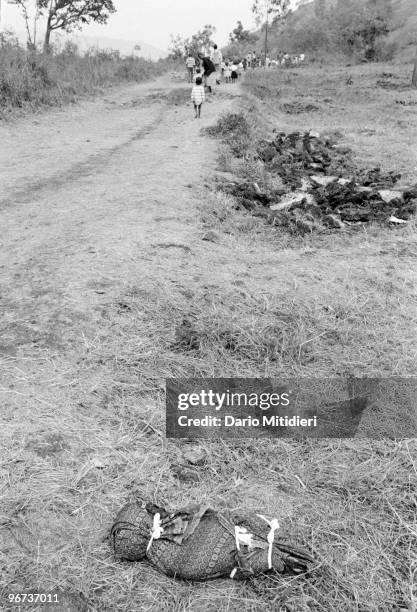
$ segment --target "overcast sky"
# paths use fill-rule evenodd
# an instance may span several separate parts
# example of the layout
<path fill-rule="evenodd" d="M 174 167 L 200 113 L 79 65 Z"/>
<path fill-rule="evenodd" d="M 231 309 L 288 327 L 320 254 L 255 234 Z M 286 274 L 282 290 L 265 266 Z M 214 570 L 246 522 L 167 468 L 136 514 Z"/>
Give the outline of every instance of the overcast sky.
<path fill-rule="evenodd" d="M 170 40 L 170 34 L 180 34 L 187 37 L 203 28 L 205 24 L 212 24 L 217 28 L 216 39 L 222 45 L 226 43 L 230 32 L 235 27 L 237 20 L 241 20 L 245 28 L 251 29 L 254 25 L 253 17 L 251 11 L 253 0 L 113 0 L 118 12 L 111 16 L 106 26 L 93 25 L 83 28 L 83 33 L 93 36 L 116 38 L 127 40 L 142 41 L 155 46 L 164 50 L 168 47 Z M 24 23 L 17 8 L 9 5 L 6 0 L 2 0 L 2 30 L 8 27 L 17 30 L 24 30 Z"/>

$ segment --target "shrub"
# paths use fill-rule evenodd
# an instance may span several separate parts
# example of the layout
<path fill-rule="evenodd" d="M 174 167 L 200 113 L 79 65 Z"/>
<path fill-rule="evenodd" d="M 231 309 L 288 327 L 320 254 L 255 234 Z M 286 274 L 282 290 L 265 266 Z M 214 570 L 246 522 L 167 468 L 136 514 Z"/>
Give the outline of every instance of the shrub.
<path fill-rule="evenodd" d="M 209 135 L 224 138 L 239 134 L 242 135 L 250 135 L 250 128 L 246 118 L 242 113 L 227 113 L 220 116 L 216 124 L 206 129 L 206 131 Z"/>
<path fill-rule="evenodd" d="M 223 139 L 230 148 L 232 153 L 236 157 L 243 157 L 250 147 L 252 133 L 251 128 L 245 116 L 241 113 L 226 113 L 221 116 L 215 125 L 206 129 L 206 134 Z"/>

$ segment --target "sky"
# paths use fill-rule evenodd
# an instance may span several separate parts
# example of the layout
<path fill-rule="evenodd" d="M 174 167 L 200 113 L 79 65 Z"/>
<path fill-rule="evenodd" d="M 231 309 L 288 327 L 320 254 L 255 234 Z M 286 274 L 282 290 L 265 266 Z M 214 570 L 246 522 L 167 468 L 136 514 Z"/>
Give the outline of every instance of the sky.
<path fill-rule="evenodd" d="M 117 12 L 110 17 L 107 26 L 93 24 L 83 28 L 83 33 L 89 36 L 115 38 L 132 41 L 141 41 L 164 50 L 168 48 L 170 41 L 170 34 L 188 37 L 203 28 L 205 24 L 213 24 L 216 28 L 216 41 L 219 45 L 223 45 L 227 42 L 229 34 L 236 25 L 237 20 L 241 20 L 245 28 L 251 29 L 255 26 L 251 9 L 254 0 L 114 0 Z M 8 4 L 6 0 L 2 0 L 2 21 L 1 26 L 2 30 L 9 28 L 19 31 L 24 30 L 24 23 L 17 8 Z"/>

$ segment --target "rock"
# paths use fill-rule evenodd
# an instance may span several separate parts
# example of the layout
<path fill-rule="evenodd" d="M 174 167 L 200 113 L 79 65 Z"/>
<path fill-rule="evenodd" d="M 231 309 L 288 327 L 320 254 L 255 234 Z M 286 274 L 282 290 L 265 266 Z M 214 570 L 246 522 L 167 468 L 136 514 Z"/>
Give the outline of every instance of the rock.
<path fill-rule="evenodd" d="M 333 145 L 333 149 L 337 152 L 341 154 L 346 155 L 352 152 L 351 148 L 343 145 Z"/>
<path fill-rule="evenodd" d="M 197 446 L 193 446 L 183 450 L 182 455 L 184 460 L 192 465 L 197 466 L 201 466 L 207 464 L 207 452 L 201 447 Z"/>
<path fill-rule="evenodd" d="M 196 483 L 200 481 L 200 476 L 197 470 L 192 468 L 188 468 L 183 466 L 177 465 L 179 466 L 171 466 L 171 472 L 180 482 Z"/>
<path fill-rule="evenodd" d="M 242 182 L 242 179 L 241 179 L 232 173 L 231 172 L 221 171 L 217 171 L 215 176 L 216 180 L 222 182 L 235 183 Z"/>
<path fill-rule="evenodd" d="M 218 243 L 220 239 L 219 235 L 215 232 L 211 230 L 204 234 L 204 236 L 202 238 L 203 241 L 208 241 L 214 243 Z"/>
<path fill-rule="evenodd" d="M 388 220 L 390 223 L 399 224 L 406 224 L 407 222 L 406 220 L 400 219 L 392 215 Z"/>
<path fill-rule="evenodd" d="M 303 219 L 297 219 L 296 222 L 297 229 L 303 233 L 312 233 L 314 228 L 314 223 L 309 220 Z"/>
<path fill-rule="evenodd" d="M 358 173 L 357 180 L 358 184 L 366 186 L 370 186 L 376 189 L 388 189 L 397 183 L 401 177 L 401 174 L 393 171 L 383 172 L 379 166 L 371 169 L 363 170 Z"/>
<path fill-rule="evenodd" d="M 277 152 L 276 148 L 271 144 L 270 143 L 261 153 L 261 157 L 263 161 L 267 163 L 271 161 L 276 156 Z"/>
<path fill-rule="evenodd" d="M 413 199 L 417 199 L 417 185 L 413 185 L 415 186 L 408 187 L 403 190 L 403 196 L 405 200 Z"/>
<path fill-rule="evenodd" d="M 331 183 L 338 181 L 337 177 L 333 176 L 323 176 L 313 175 L 309 178 L 314 182 L 322 186 L 326 186 Z"/>
<path fill-rule="evenodd" d="M 301 204 L 304 200 L 306 204 L 314 204 L 316 199 L 310 194 L 302 191 L 291 193 L 287 196 L 281 199 L 280 203 L 270 206 L 270 209 L 274 211 L 279 211 L 286 210 L 297 204 Z"/>
<path fill-rule="evenodd" d="M 303 177 L 301 180 L 301 191 L 306 192 L 312 187 L 311 183 L 307 178 Z"/>
<path fill-rule="evenodd" d="M 391 201 L 398 200 L 402 200 L 403 196 L 402 192 L 393 190 L 379 190 L 378 193 L 383 201 L 386 203 L 390 203 Z"/>
<path fill-rule="evenodd" d="M 262 192 L 259 186 L 255 181 L 253 184 L 253 188 L 254 187 L 256 193 L 258 194 L 256 195 L 262 195 Z"/>
<path fill-rule="evenodd" d="M 323 218 L 323 219 L 326 224 L 329 227 L 336 229 L 341 229 L 345 226 L 344 225 L 343 221 L 338 216 L 331 214 L 327 215 Z"/>

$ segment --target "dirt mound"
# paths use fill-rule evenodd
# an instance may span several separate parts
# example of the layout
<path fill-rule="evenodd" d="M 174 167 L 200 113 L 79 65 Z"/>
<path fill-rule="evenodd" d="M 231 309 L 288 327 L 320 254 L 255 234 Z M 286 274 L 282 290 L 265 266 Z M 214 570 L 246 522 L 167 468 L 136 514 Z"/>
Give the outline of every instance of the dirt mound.
<path fill-rule="evenodd" d="M 340 229 L 349 224 L 375 222 L 405 223 L 415 212 L 417 206 L 417 185 L 410 188 L 394 188 L 402 176 L 394 172 L 382 172 L 381 168 L 365 169 L 356 166 L 351 149 L 336 143 L 334 138 L 321 138 L 316 132 L 295 132 L 288 134 L 279 131 L 271 141 L 264 140 L 259 143 L 257 153 L 271 175 L 280 177 L 283 189 L 260 188 L 257 183 L 241 182 L 227 184 L 222 188 L 237 198 L 240 205 L 258 215 L 266 217 L 274 223 L 302 233 L 325 228 Z"/>

